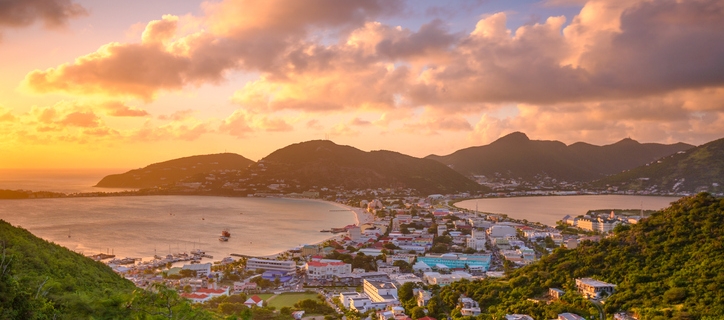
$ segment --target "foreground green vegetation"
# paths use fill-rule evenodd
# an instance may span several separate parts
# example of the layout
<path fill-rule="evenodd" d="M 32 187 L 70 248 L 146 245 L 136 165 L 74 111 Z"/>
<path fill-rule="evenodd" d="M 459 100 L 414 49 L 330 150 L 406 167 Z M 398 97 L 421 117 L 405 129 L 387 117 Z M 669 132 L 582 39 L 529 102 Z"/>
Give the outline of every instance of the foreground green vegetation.
<path fill-rule="evenodd" d="M 562 312 L 574 312 L 586 317 L 598 316 L 598 310 L 594 304 L 575 292 L 575 278 L 591 277 L 617 285 L 616 292 L 606 299 L 603 309 L 609 318 L 616 312 L 628 310 L 640 315 L 642 319 L 721 319 L 724 315 L 724 247 L 724 201 L 703 193 L 692 197 L 684 198 L 636 225 L 617 228 L 612 236 L 597 242 L 584 242 L 576 250 L 557 249 L 538 262 L 514 271 L 503 280 L 465 281 L 441 288 L 433 287 L 434 295 L 429 307 L 430 313 L 437 319 L 449 313 L 455 319 L 465 319 L 457 309 L 458 298 L 463 294 L 479 302 L 483 313 L 478 319 L 498 319 L 507 313 L 522 313 L 531 315 L 536 319 L 552 319 Z M 549 304 L 533 301 L 544 296 L 550 287 L 560 288 L 566 291 L 564 298 Z"/>

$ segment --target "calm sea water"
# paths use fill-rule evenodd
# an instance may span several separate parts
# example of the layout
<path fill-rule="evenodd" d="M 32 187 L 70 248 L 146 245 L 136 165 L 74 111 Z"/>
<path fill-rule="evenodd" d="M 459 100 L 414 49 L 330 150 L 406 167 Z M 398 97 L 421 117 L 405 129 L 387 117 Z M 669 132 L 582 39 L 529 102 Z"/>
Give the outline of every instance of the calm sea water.
<path fill-rule="evenodd" d="M 43 191 L 70 193 L 89 192 L 114 192 L 133 189 L 101 188 L 92 187 L 106 175 L 128 172 L 128 169 L 0 169 L 0 189 Z"/>
<path fill-rule="evenodd" d="M 264 198 L 240 198 L 189 196 L 134 196 L 129 197 L 79 198 L 12 200 L 0 200 L 0 218 L 14 225 L 23 227 L 35 235 L 86 255 L 102 252 L 111 252 L 120 257 L 149 258 L 157 253 L 162 255 L 179 252 L 188 252 L 195 248 L 201 248 L 218 260 L 232 253 L 260 256 L 274 254 L 304 244 L 316 243 L 325 240 L 331 234 L 318 231 L 355 223 L 355 215 L 350 211 L 331 211 L 341 209 L 339 205 L 321 201 L 294 199 Z M 232 232 L 228 243 L 217 240 L 225 228 Z"/>
<path fill-rule="evenodd" d="M 668 207 L 670 203 L 680 199 L 675 197 L 636 196 L 616 195 L 583 195 L 579 196 L 558 196 L 534 197 L 488 198 L 462 201 L 455 205 L 461 208 L 475 210 L 477 205 L 478 210 L 482 212 L 505 214 L 512 218 L 538 222 L 553 226 L 566 215 L 576 216 L 584 214 L 589 210 L 614 209 L 634 209 L 657 210 Z"/>

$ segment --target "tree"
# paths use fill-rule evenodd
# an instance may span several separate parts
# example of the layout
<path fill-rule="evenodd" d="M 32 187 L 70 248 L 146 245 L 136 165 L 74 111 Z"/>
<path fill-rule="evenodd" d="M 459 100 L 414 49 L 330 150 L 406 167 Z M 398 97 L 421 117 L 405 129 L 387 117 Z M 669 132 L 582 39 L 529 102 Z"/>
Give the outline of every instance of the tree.
<path fill-rule="evenodd" d="M 133 292 L 131 299 L 127 304 L 127 309 L 130 309 L 135 314 L 134 318 L 143 318 L 150 316 L 154 318 L 175 319 L 189 318 L 206 319 L 210 319 L 213 317 L 205 311 L 192 308 L 189 301 L 179 296 L 176 291 L 160 283 L 156 283 L 151 285 L 149 289 L 138 289 Z"/>
<path fill-rule="evenodd" d="M 424 308 L 420 307 L 421 306 L 417 306 L 413 308 L 412 308 L 410 312 L 410 316 L 414 319 L 417 319 L 422 318 L 426 316 Z"/>
<path fill-rule="evenodd" d="M 393 262 L 393 266 L 395 266 L 399 267 L 401 272 L 405 273 L 409 273 L 412 272 L 412 266 L 407 262 L 402 260 L 398 260 Z"/>

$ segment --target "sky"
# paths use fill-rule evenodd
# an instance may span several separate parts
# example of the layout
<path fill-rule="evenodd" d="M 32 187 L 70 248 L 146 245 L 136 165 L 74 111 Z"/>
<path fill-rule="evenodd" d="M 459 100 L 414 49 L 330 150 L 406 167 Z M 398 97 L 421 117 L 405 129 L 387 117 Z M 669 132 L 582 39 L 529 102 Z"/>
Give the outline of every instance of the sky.
<path fill-rule="evenodd" d="M 601 146 L 629 137 L 641 142 L 701 144 L 724 137 L 724 1 L 718 0 L 534 0 L 530 1 L 306 0 L 112 1 L 108 0 L 0 0 L 0 168 L 138 168 L 152 163 L 191 155 L 232 152 L 256 161 L 285 145 L 323 138 L 364 150 L 391 150 L 418 157 L 434 154 L 445 155 L 466 147 L 484 145 L 518 130 L 537 140 L 558 140 L 568 144 L 583 141 Z"/>

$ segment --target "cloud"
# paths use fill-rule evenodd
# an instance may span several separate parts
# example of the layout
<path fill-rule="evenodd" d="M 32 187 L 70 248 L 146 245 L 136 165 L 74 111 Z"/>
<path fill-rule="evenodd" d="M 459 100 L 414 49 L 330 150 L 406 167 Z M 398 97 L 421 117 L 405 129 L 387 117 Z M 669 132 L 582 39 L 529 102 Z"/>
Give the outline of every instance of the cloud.
<path fill-rule="evenodd" d="M 114 101 L 112 102 L 108 102 L 103 105 L 103 108 L 106 109 L 107 114 L 111 116 L 122 117 L 142 117 L 149 116 L 149 113 L 145 110 L 133 108 L 128 106 L 121 102 Z"/>
<path fill-rule="evenodd" d="M 179 17 L 164 15 L 163 19 L 150 22 L 143 33 L 141 43 L 132 44 L 110 43 L 103 46 L 97 51 L 79 58 L 74 62 L 43 70 L 36 70 L 26 75 L 23 86 L 37 93 L 61 92 L 76 95 L 97 95 L 137 97 L 149 101 L 153 100 L 160 91 L 172 91 L 205 83 L 218 83 L 224 80 L 225 73 L 234 70 L 260 71 L 274 73 L 287 66 L 287 62 L 281 58 L 299 42 L 292 39 L 297 36 L 304 37 L 311 28 L 345 28 L 362 24 L 367 18 L 394 13 L 401 5 L 401 1 L 348 1 L 316 0 L 311 2 L 265 1 L 248 0 L 244 1 L 226 1 L 204 4 L 206 16 L 197 19 L 201 24 L 209 27 L 212 31 L 201 31 L 181 36 L 177 34 Z"/>
<path fill-rule="evenodd" d="M 369 126 L 373 124 L 370 121 L 364 120 L 358 117 L 357 117 L 350 121 L 350 125 L 355 126 Z"/>
<path fill-rule="evenodd" d="M 0 122 L 11 122 L 16 120 L 16 117 L 12 114 L 12 110 L 7 108 L 0 107 Z"/>
<path fill-rule="evenodd" d="M 319 120 L 313 119 L 314 120 L 310 120 L 306 123 L 306 127 L 310 129 L 317 130 L 322 130 L 323 128 L 323 126 L 321 125 Z"/>
<path fill-rule="evenodd" d="M 69 126 L 83 127 L 90 128 L 99 126 L 99 120 L 98 116 L 91 112 L 73 112 L 64 116 L 61 120 L 56 123 Z"/>
<path fill-rule="evenodd" d="M 0 28 L 7 27 L 23 27 L 28 26 L 38 21 L 42 21 L 46 28 L 55 28 L 65 26 L 70 19 L 87 15 L 87 10 L 80 5 L 70 0 L 3 0 L 0 4 Z"/>
<path fill-rule="evenodd" d="M 236 137 L 241 138 L 258 131 L 275 132 L 283 132 L 293 130 L 293 127 L 283 119 L 279 118 L 273 118 L 252 113 L 242 109 L 241 108 L 225 119 L 219 127 L 219 132 L 226 133 Z"/>

